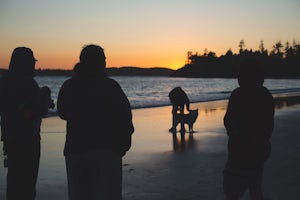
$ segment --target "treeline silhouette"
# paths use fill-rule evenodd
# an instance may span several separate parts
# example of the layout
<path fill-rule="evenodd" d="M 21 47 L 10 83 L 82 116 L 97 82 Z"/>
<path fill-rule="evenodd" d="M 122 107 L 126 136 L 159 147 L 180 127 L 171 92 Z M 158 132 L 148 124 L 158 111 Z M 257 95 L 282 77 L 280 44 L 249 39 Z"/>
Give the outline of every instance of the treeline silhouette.
<path fill-rule="evenodd" d="M 188 77 L 231 78 L 236 77 L 237 69 L 240 63 L 243 59 L 251 57 L 251 58 L 255 59 L 265 73 L 265 78 L 300 78 L 300 44 L 295 41 L 291 44 L 287 41 L 284 46 L 280 40 L 273 45 L 273 49 L 269 52 L 265 47 L 261 39 L 258 50 L 246 49 L 244 40 L 241 40 L 238 46 L 239 48 L 239 54 L 234 54 L 230 48 L 224 55 L 217 57 L 215 52 L 205 49 L 203 55 L 189 51 L 187 54 L 187 61 L 184 67 L 181 68 L 174 72 L 171 76 L 176 77 Z"/>

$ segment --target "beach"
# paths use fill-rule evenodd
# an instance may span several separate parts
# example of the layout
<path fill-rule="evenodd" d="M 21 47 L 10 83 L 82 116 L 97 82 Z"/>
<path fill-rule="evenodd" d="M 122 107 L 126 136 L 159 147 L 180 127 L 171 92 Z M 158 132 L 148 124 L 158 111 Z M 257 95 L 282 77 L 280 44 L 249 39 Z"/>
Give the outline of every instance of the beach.
<path fill-rule="evenodd" d="M 171 126 L 171 106 L 137 109 L 133 109 L 133 121 L 135 130 L 132 140 L 132 147 L 123 159 L 123 200 L 194 200 L 198 199 L 211 200 L 225 199 L 222 187 L 222 172 L 227 156 L 227 136 L 223 124 L 223 118 L 226 110 L 227 100 L 215 101 L 191 104 L 191 109 L 199 108 L 199 116 L 194 126 L 195 134 L 185 134 L 185 138 L 181 138 L 179 132 L 175 137 L 167 131 Z M 266 162 L 264 171 L 263 190 L 267 200 L 295 200 L 300 198 L 300 143 L 300 103 L 298 98 L 288 98 L 290 94 L 277 95 L 278 105 L 275 114 L 275 127 L 271 141 L 272 145 L 271 158 Z M 67 199 L 67 184 L 65 164 L 63 153 L 63 149 L 65 138 L 65 122 L 57 117 L 44 118 L 41 129 L 41 157 L 37 189 L 37 200 L 60 200 Z M 3 159 L 0 159 L 0 199 L 5 199 L 6 175 L 7 169 L 3 168 Z M 249 200 L 249 196 L 247 192 L 242 200 Z M 0 148 L 2 149 L 2 142 Z"/>

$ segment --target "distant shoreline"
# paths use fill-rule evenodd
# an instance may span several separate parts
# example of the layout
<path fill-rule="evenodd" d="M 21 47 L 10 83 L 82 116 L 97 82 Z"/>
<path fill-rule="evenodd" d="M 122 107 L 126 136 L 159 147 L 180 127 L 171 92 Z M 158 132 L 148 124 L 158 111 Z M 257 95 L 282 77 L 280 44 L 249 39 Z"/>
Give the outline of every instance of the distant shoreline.
<path fill-rule="evenodd" d="M 154 67 L 152 68 L 129 67 L 119 67 L 117 68 L 108 68 L 106 69 L 108 77 L 109 76 L 156 76 L 165 77 L 188 78 L 236 78 L 236 76 L 232 75 L 216 73 L 207 74 L 191 76 L 190 74 L 186 76 L 182 75 L 178 75 L 178 71 L 182 69 L 174 70 L 167 68 Z M 53 69 L 37 69 L 36 72 L 36 76 L 64 76 L 68 77 L 73 75 L 73 70 Z M 297 75 L 287 75 L 283 76 L 279 75 L 267 76 L 264 78 L 273 79 L 300 79 L 300 75 L 295 74 Z M 7 72 L 7 69 L 0 68 L 0 76 L 1 76 Z"/>
<path fill-rule="evenodd" d="M 116 68 L 118 67 L 114 67 L 112 68 L 106 68 L 107 75 L 110 76 L 165 76 L 167 77 L 174 73 L 175 70 L 170 69 L 168 68 L 164 68 L 156 67 L 150 68 L 130 67 L 122 67 Z M 35 72 L 36 76 L 72 76 L 73 74 L 73 70 L 53 69 L 37 69 Z M 0 75 L 1 75 L 7 72 L 7 69 L 0 69 Z"/>

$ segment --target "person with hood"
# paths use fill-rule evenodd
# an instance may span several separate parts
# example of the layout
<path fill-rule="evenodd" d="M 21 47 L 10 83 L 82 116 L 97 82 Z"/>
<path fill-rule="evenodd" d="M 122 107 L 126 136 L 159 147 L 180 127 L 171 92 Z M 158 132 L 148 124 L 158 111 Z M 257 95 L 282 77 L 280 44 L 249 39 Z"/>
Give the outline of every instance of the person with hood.
<path fill-rule="evenodd" d="M 66 164 L 68 184 L 69 200 L 96 199 L 103 199 L 118 200 L 122 199 L 122 158 L 131 146 L 131 136 L 134 131 L 130 104 L 125 94 L 118 83 L 114 80 L 109 78 L 105 75 L 106 59 L 104 51 L 100 46 L 91 44 L 84 47 L 81 52 L 80 57 L 80 62 L 75 65 L 73 77 L 64 82 L 59 92 L 58 99 L 58 113 L 61 118 L 67 121 L 67 132 L 64 150 Z"/>
<path fill-rule="evenodd" d="M 236 88 L 231 94 L 228 104 L 227 111 L 224 118 L 224 123 L 229 137 L 228 144 L 228 156 L 225 168 L 223 172 L 224 178 L 223 186 L 226 197 L 227 200 L 236 200 L 243 196 L 243 195 L 248 188 L 252 200 L 263 200 L 262 185 L 262 180 L 264 163 L 268 158 L 270 154 L 270 150 L 271 146 L 270 141 L 274 125 L 274 103 L 273 98 L 268 89 L 263 86 L 264 78 L 261 68 L 256 60 L 252 58 L 246 58 L 241 64 L 238 76 L 238 82 L 240 87 Z"/>
<path fill-rule="evenodd" d="M 44 98 L 37 83 L 33 78 L 34 76 L 36 59 L 34 58 L 32 50 L 26 47 L 16 47 L 12 54 L 8 72 L 0 79 L 0 104 L 1 126 L 1 139 L 3 142 L 3 148 L 4 154 L 7 158 L 5 161 L 5 167 L 8 167 L 7 180 L 7 189 L 6 198 L 9 200 L 22 198 L 30 200 L 35 199 L 36 189 L 36 184 L 38 173 L 40 154 L 40 127 L 42 117 L 46 115 L 48 111 L 49 103 L 48 99 Z"/>

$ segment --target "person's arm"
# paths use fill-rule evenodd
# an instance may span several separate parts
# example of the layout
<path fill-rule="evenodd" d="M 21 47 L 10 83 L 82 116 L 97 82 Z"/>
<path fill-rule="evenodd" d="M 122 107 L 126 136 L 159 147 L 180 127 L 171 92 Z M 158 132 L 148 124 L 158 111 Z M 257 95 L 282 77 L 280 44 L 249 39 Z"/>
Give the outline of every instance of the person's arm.
<path fill-rule="evenodd" d="M 189 113 L 190 109 L 190 102 L 188 97 L 186 93 L 183 91 L 184 96 L 184 100 L 186 107 L 186 108 Z"/>
<path fill-rule="evenodd" d="M 69 115 L 69 106 L 70 100 L 69 102 L 70 97 L 70 93 L 69 95 L 70 90 L 70 86 L 69 81 L 66 81 L 61 87 L 58 95 L 57 102 L 57 108 L 58 114 L 61 119 L 67 120 Z"/>
<path fill-rule="evenodd" d="M 4 104 L 3 101 L 4 94 L 3 83 L 2 79 L 0 79 L 0 117 L 2 117 L 3 109 Z M 3 141 L 3 152 L 5 153 L 4 137 L 4 134 L 1 130 L 1 141 Z"/>
<path fill-rule="evenodd" d="M 40 88 L 39 88 L 37 83 L 35 80 L 31 79 L 32 80 L 27 80 L 24 84 L 27 86 L 23 89 L 26 95 L 23 102 L 18 106 L 19 110 L 22 114 L 24 118 L 28 119 L 41 118 L 45 116 L 48 112 L 48 104 L 46 104 L 44 99 L 42 98 L 42 94 Z"/>
<path fill-rule="evenodd" d="M 178 108 L 178 106 L 176 105 L 172 105 L 172 113 L 173 115 L 177 114 Z"/>
<path fill-rule="evenodd" d="M 269 140 L 272 134 L 274 127 L 274 117 L 275 109 L 274 100 L 272 96 L 268 90 L 266 88 L 266 109 L 265 107 L 266 111 L 265 121 L 266 119 L 265 126 L 266 140 Z"/>
<path fill-rule="evenodd" d="M 237 120 L 235 115 L 236 111 L 237 107 L 236 109 L 237 104 L 236 99 L 237 98 L 236 93 L 237 92 L 233 91 L 229 99 L 227 109 L 224 118 L 224 125 L 227 131 L 227 135 L 229 135 L 235 133 L 237 130 L 238 129 L 236 123 L 237 125 Z"/>
<path fill-rule="evenodd" d="M 187 111 L 190 111 L 190 102 L 189 101 L 186 103 L 186 107 Z"/>
<path fill-rule="evenodd" d="M 0 117 L 2 117 L 3 109 L 3 96 L 4 98 L 3 89 L 3 82 L 1 78 L 0 81 Z M 1 141 L 3 141 L 3 134 L 1 130 Z M 1 126 L 1 122 L 0 124 Z"/>
<path fill-rule="evenodd" d="M 115 116 L 117 117 L 117 121 L 118 123 L 116 132 L 118 132 L 120 140 L 117 141 L 121 141 L 120 142 L 119 146 L 122 154 L 125 155 L 126 151 L 130 150 L 131 144 L 131 135 L 132 135 L 134 131 L 134 127 L 132 121 L 132 116 L 131 107 L 128 99 L 124 92 L 117 82 L 114 82 L 114 91 L 113 98 L 114 112 L 119 113 Z"/>

